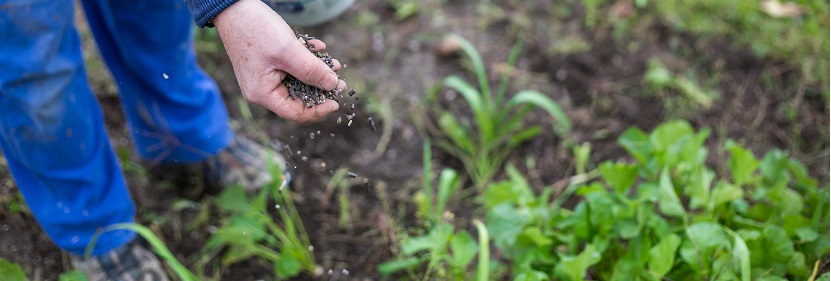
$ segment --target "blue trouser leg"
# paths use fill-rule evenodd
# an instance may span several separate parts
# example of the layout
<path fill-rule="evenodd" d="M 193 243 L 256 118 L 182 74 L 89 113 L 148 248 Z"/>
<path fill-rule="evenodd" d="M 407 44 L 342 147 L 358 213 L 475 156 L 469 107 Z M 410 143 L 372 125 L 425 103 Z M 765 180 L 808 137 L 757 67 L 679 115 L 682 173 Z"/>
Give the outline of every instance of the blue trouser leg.
<path fill-rule="evenodd" d="M 59 247 L 77 255 L 83 253 L 91 237 L 98 229 L 116 223 L 133 221 L 134 207 L 126 188 L 124 179 L 105 132 L 100 107 L 88 86 L 78 36 L 73 26 L 73 0 L 48 0 L 36 1 L 6 0 L 0 2 L 0 84 L 0 145 L 16 182 L 33 214 L 46 232 Z M 100 254 L 130 241 L 135 234 L 124 231 L 104 233 L 97 242 L 93 254 Z"/>
<path fill-rule="evenodd" d="M 100 51 L 117 82 L 124 107 L 138 151 L 141 156 L 154 162 L 167 162 L 190 163 L 206 159 L 228 145 L 234 136 L 228 124 L 228 116 L 217 86 L 213 80 L 197 66 L 192 37 L 193 24 L 185 3 L 180 0 L 83 0 L 83 6 Z"/>
<path fill-rule="evenodd" d="M 94 231 L 110 224 L 132 221 L 134 208 L 125 187 L 125 183 L 105 133 L 100 109 L 86 82 L 78 37 L 72 25 L 73 1 L 42 1 L 0 0 L 0 134 L 0 144 L 17 184 L 38 221 L 58 246 L 74 254 L 82 254 Z M 197 66 L 192 46 L 191 24 L 184 3 L 175 0 L 157 1 L 90 1 L 82 2 L 100 50 L 117 82 L 125 109 L 140 155 L 153 161 L 189 163 L 205 159 L 228 145 L 234 135 L 227 123 L 227 115 L 215 83 Z M 132 233 L 118 231 L 102 234 L 92 254 L 99 254 L 120 246 L 134 237 Z"/>

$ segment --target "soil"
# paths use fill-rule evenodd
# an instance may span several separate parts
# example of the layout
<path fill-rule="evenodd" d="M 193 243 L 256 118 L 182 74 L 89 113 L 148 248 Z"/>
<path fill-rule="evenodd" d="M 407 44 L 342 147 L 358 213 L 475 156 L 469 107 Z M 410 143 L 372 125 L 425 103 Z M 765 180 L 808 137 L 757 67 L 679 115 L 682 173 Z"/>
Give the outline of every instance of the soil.
<path fill-rule="evenodd" d="M 328 53 L 349 66 L 340 73 L 360 97 L 352 126 L 335 121 L 352 111 L 347 107 L 315 124 L 296 124 L 282 120 L 263 109 L 251 106 L 254 122 L 244 119 L 238 105 L 241 98 L 230 63 L 222 50 L 201 47 L 200 61 L 220 85 L 237 131 L 258 140 L 263 134 L 290 147 L 290 169 L 295 176 L 292 189 L 322 272 L 318 276 L 304 275 L 298 280 L 380 280 L 374 267 L 394 256 L 397 246 L 396 232 L 415 225 L 412 197 L 421 185 L 421 162 L 423 133 L 418 126 L 424 93 L 447 75 L 465 73 L 461 60 L 436 55 L 441 32 L 453 32 L 467 38 L 480 50 L 488 67 L 510 72 L 514 90 L 535 89 L 562 103 L 573 123 L 573 137 L 579 142 L 592 142 L 592 162 L 627 158 L 624 150 L 616 144 L 617 135 L 631 125 L 648 131 L 663 121 L 675 118 L 687 119 L 697 128 L 711 128 L 709 163 L 720 168 L 726 159 L 719 146 L 727 139 L 733 139 L 752 149 L 759 156 L 772 148 L 784 149 L 807 165 L 811 174 L 827 186 L 829 175 L 829 108 L 818 85 L 801 83 L 798 70 L 781 61 L 756 58 L 746 47 L 730 44 L 729 38 L 703 39 L 669 30 L 658 21 L 637 26 L 633 34 L 617 38 L 610 27 L 589 29 L 585 25 L 580 5 L 572 1 L 559 8 L 545 1 L 527 1 L 511 7 L 512 1 L 492 1 L 497 15 L 483 16 L 478 4 L 432 0 L 419 2 L 421 12 L 410 18 L 398 21 L 388 1 L 360 1 L 336 21 L 314 28 L 299 29 L 328 43 Z M 187 168 L 173 170 L 143 162 L 134 155 L 118 98 L 110 82 L 92 84 L 103 108 L 113 145 L 127 151 L 130 159 L 152 171 L 148 174 L 136 168 L 125 167 L 125 173 L 139 209 L 139 220 L 161 234 L 177 257 L 188 265 L 210 234 L 205 228 L 187 229 L 196 214 L 194 210 L 172 211 L 169 207 L 178 197 L 198 202 L 215 194 L 201 182 L 198 172 Z M 12 212 L 0 207 L 0 258 L 20 263 L 32 280 L 53 280 L 68 268 L 66 256 L 59 251 L 26 212 Z M 551 119 L 541 112 L 533 112 L 525 122 L 544 126 L 544 133 L 520 147 L 508 160 L 525 170 L 536 189 L 549 186 L 574 173 L 571 159 L 551 130 Z M 655 94 L 641 85 L 648 59 L 658 57 L 673 72 L 689 71 L 701 77 L 718 76 L 717 80 L 704 82 L 721 93 L 720 99 L 708 108 L 677 102 L 677 93 Z M 359 176 L 350 182 L 351 224 L 340 227 L 337 199 L 324 192 L 331 171 L 343 167 Z M 214 273 L 226 280 L 272 280 L 270 266 L 251 261 L 238 264 Z M 521 32 L 527 41 L 517 66 L 510 70 L 501 66 Z M 0 160 L 0 200 L 18 194 L 4 163 Z M 434 169 L 445 167 L 462 168 L 457 161 L 434 148 Z M 463 99 L 448 91 L 441 91 L 442 104 L 464 113 Z M 460 218 L 471 218 L 471 209 L 457 203 L 450 208 Z M 393 115 L 386 118 L 373 104 L 390 109 Z M 94 45 L 85 40 L 85 51 L 94 53 Z M 371 129 L 366 118 L 374 119 L 378 130 Z M 388 203 L 393 212 L 384 209 Z"/>

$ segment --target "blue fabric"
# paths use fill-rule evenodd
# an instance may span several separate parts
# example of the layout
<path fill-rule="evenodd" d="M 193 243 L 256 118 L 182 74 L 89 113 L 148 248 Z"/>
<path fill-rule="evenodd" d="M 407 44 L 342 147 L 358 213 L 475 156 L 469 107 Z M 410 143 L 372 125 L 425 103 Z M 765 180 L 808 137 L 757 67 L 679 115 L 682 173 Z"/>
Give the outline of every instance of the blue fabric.
<path fill-rule="evenodd" d="M 73 0 L 0 0 L 0 135 L 0 145 L 16 183 L 37 220 L 56 245 L 74 254 L 82 254 L 95 231 L 114 223 L 132 221 L 135 213 L 121 170 L 106 134 L 101 109 L 87 83 L 79 37 L 73 25 Z M 215 82 L 197 66 L 192 41 L 192 25 L 186 4 L 173 0 L 83 0 L 83 6 L 100 51 L 117 83 L 128 122 L 139 154 L 150 161 L 188 163 L 204 160 L 228 145 L 233 138 L 226 111 Z M 135 234 L 123 230 L 102 234 L 92 254 L 101 254 L 129 242 Z"/>
<path fill-rule="evenodd" d="M 215 16 L 216 16 L 226 8 L 238 1 L 236 0 L 185 0 L 191 12 L 192 20 L 200 27 L 205 27 L 206 25 L 213 26 L 209 24 Z"/>

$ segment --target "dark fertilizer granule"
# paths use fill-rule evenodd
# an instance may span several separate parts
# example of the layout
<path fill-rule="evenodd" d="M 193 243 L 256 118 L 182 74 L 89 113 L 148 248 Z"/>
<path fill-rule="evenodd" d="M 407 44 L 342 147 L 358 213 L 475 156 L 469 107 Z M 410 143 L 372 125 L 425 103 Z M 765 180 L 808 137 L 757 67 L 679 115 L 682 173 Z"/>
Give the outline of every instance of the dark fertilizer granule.
<path fill-rule="evenodd" d="M 342 96 L 340 92 L 336 90 L 329 90 L 321 89 L 317 87 L 309 85 L 299 80 L 289 73 L 286 78 L 281 82 L 288 88 L 289 96 L 293 99 L 300 99 L 306 107 L 310 108 L 317 105 L 324 103 L 326 99 L 334 100 L 337 102 Z M 316 39 L 306 34 L 296 34 L 299 40 L 306 48 L 308 50 L 331 68 L 334 69 L 333 59 L 328 53 L 315 51 L 313 44 L 309 43 L 309 40 Z M 350 91 L 350 96 L 354 94 L 354 90 Z M 337 78 L 341 78 L 339 74 Z"/>

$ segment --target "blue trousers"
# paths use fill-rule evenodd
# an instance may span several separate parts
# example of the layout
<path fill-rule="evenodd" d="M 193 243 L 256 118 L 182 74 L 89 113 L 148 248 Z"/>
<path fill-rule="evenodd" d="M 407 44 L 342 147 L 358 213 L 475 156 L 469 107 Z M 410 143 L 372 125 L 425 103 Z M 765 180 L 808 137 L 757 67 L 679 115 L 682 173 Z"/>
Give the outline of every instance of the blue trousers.
<path fill-rule="evenodd" d="M 0 145 L 16 183 L 36 219 L 57 246 L 73 254 L 81 255 L 95 232 L 111 224 L 132 221 L 136 210 L 126 187 L 125 180 L 105 131 L 101 109 L 87 82 L 79 36 L 74 25 L 74 0 L 0 0 Z M 100 52 L 117 83 L 122 103 L 139 155 L 152 161 L 186 163 L 198 162 L 215 154 L 229 144 L 234 136 L 228 124 L 228 116 L 216 84 L 197 64 L 192 39 L 193 25 L 185 3 L 179 0 L 82 0 L 83 8 Z M 101 254 L 127 243 L 136 236 L 133 232 L 116 231 L 102 234 L 92 253 Z"/>

